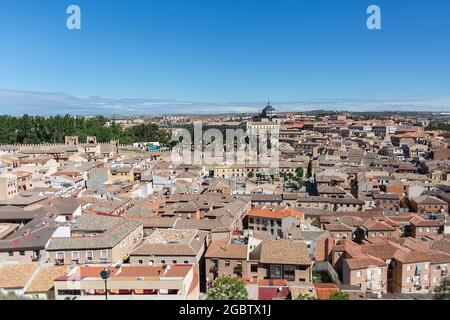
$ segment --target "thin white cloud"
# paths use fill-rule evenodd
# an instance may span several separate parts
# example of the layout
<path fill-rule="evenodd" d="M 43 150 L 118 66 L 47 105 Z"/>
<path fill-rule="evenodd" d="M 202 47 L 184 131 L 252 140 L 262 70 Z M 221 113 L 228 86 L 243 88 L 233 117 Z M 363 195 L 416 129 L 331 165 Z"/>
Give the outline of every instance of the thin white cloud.
<path fill-rule="evenodd" d="M 247 102 L 213 103 L 182 101 L 178 101 L 167 99 L 129 98 L 80 97 L 76 97 L 61 93 L 45 93 L 9 90 L 0 90 L 0 114 L 20 115 L 26 113 L 48 115 L 66 113 L 80 115 L 91 115 L 102 114 L 107 115 L 120 113 L 125 115 L 162 114 L 183 114 L 252 113 L 257 112 L 264 107 L 265 102 Z M 315 99 L 284 102 L 280 101 L 271 103 L 280 111 L 303 111 L 323 109 L 341 111 L 415 111 L 450 112 L 450 96 L 445 97 L 421 98 L 383 99 Z"/>

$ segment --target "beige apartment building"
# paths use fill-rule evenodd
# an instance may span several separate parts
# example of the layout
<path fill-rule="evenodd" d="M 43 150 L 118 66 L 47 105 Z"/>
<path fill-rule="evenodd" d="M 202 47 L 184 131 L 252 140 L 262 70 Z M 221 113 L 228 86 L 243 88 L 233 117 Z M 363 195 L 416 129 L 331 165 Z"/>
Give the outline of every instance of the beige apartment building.
<path fill-rule="evenodd" d="M 383 261 L 371 258 L 367 258 L 363 259 L 348 259 L 343 261 L 343 276 L 344 284 L 356 287 L 365 292 L 379 292 L 386 293 L 388 284 L 387 277 L 387 266 Z"/>
<path fill-rule="evenodd" d="M 47 261 L 57 265 L 80 264 L 117 263 L 121 263 L 128 260 L 130 253 L 143 238 L 143 224 L 135 220 L 126 220 L 122 218 L 93 215 L 85 214 L 77 219 L 70 228 L 70 232 L 53 238 L 49 242 L 46 249 L 47 253 Z"/>
<path fill-rule="evenodd" d="M 436 243 L 438 250 L 422 248 L 418 240 L 407 238 L 402 244 L 390 241 L 383 241 L 373 244 L 357 245 L 349 241 L 341 242 L 332 249 L 337 258 L 333 261 L 333 265 L 338 266 L 341 262 L 343 283 L 357 287 L 363 292 L 379 292 L 384 293 L 388 292 L 405 294 L 412 293 L 427 294 L 432 293 L 434 288 L 438 286 L 443 278 L 448 277 L 448 269 L 450 262 L 450 255 L 444 252 L 439 251 L 443 246 L 447 246 L 446 239 Z M 415 250 L 410 248 L 420 249 Z"/>
<path fill-rule="evenodd" d="M 56 300 L 76 299 L 77 300 L 105 300 L 107 295 L 109 300 L 199 300 L 199 277 L 195 268 L 191 265 L 145 266 L 127 265 L 115 266 L 117 267 L 105 266 L 87 266 L 77 267 L 70 271 L 67 275 L 58 278 L 54 281 L 55 295 Z M 106 284 L 107 286 L 105 291 L 105 283 L 99 274 L 107 267 L 110 272 L 110 276 Z"/>
<path fill-rule="evenodd" d="M 295 283 L 304 283 L 309 284 L 312 280 L 312 275 L 311 260 L 306 245 L 303 241 L 281 240 L 264 240 L 252 246 L 243 243 L 223 241 L 215 241 L 211 243 L 205 255 L 207 283 L 211 284 L 216 279 L 224 275 L 231 275 L 245 279 L 252 280 L 261 280 L 280 279 L 285 280 L 292 284 Z"/>
<path fill-rule="evenodd" d="M 0 176 L 0 200 L 6 200 L 10 199 L 14 197 L 18 194 L 18 189 L 17 176 L 13 174 L 6 173 L 1 175 Z"/>
<path fill-rule="evenodd" d="M 394 274 L 392 286 L 393 292 L 402 293 L 429 293 L 431 285 L 430 272 L 431 260 L 429 254 L 422 252 L 416 252 L 399 252 L 395 260 L 394 269 Z"/>
<path fill-rule="evenodd" d="M 285 161 L 280 161 L 277 166 L 272 168 L 268 165 L 245 163 L 247 164 L 220 165 L 214 167 L 214 174 L 215 178 L 245 178 L 249 176 L 255 176 L 259 174 L 262 175 L 270 175 L 278 173 L 289 174 L 296 175 L 296 169 L 300 167 L 304 167 L 304 165 L 300 163 Z M 304 168 L 305 173 L 307 168 Z"/>
<path fill-rule="evenodd" d="M 153 231 L 150 235 L 131 252 L 130 257 L 130 263 L 135 264 L 147 264 L 151 265 L 158 264 L 166 265 L 167 264 L 186 264 L 199 265 L 203 257 L 208 240 L 208 232 L 192 229 L 158 229 Z"/>

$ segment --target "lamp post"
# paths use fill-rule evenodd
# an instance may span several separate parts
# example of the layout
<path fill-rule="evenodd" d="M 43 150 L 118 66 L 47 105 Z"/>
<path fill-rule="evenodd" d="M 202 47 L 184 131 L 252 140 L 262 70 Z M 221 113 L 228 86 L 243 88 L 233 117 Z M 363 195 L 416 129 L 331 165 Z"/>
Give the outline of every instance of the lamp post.
<path fill-rule="evenodd" d="M 105 286 L 105 300 L 108 300 L 107 281 L 110 276 L 110 272 L 106 266 L 100 273 L 101 278 L 104 280 Z"/>

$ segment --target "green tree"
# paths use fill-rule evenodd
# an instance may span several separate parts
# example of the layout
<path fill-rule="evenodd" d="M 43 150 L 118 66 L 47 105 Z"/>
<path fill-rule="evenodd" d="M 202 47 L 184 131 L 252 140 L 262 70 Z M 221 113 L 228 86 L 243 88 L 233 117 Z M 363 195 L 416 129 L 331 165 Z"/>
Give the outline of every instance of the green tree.
<path fill-rule="evenodd" d="M 52 143 L 63 143 L 65 136 L 78 136 L 80 142 L 86 141 L 87 136 L 96 136 L 98 142 L 108 142 L 112 140 L 118 140 L 123 144 L 130 144 L 136 142 L 159 142 L 164 145 L 170 143 L 170 136 L 167 131 L 160 129 L 156 124 L 144 124 L 126 129 L 124 129 L 119 125 L 114 123 L 109 126 L 105 126 L 108 121 L 104 116 L 98 116 L 91 118 L 64 116 L 45 117 L 25 115 L 21 117 L 0 116 L 0 144 L 29 144 Z"/>
<path fill-rule="evenodd" d="M 330 300 L 349 300 L 349 295 L 347 293 L 341 292 L 335 292 L 330 295 Z"/>
<path fill-rule="evenodd" d="M 224 276 L 217 279 L 213 284 L 211 289 L 207 296 L 207 300 L 248 300 L 248 293 L 244 282 L 239 278 L 234 277 L 230 276 Z"/>
<path fill-rule="evenodd" d="M 297 168 L 295 172 L 296 172 L 296 176 L 299 178 L 303 178 L 304 174 L 304 169 L 302 167 L 298 167 L 300 168 Z"/>
<path fill-rule="evenodd" d="M 434 289 L 434 299 L 439 300 L 450 300 L 450 278 L 446 277 L 442 279 L 440 285 Z"/>
<path fill-rule="evenodd" d="M 323 147 L 319 147 L 318 150 L 318 154 L 323 155 L 325 150 L 327 150 Z"/>
<path fill-rule="evenodd" d="M 450 131 L 450 124 L 443 122 L 433 122 L 435 123 L 430 123 L 426 128 L 425 126 L 425 131 L 437 130 Z"/>

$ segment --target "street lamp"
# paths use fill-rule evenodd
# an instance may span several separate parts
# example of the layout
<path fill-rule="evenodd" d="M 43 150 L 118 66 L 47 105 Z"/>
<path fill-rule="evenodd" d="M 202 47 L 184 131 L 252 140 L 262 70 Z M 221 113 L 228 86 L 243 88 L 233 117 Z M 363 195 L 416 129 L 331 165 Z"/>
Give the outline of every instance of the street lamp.
<path fill-rule="evenodd" d="M 110 272 L 106 266 L 100 273 L 101 278 L 104 280 L 105 286 L 105 300 L 108 300 L 107 281 L 110 276 Z"/>

